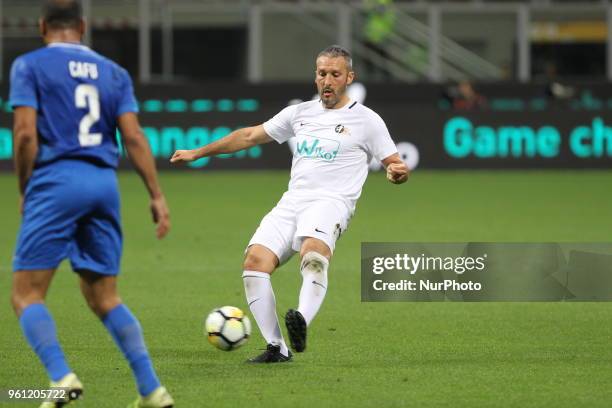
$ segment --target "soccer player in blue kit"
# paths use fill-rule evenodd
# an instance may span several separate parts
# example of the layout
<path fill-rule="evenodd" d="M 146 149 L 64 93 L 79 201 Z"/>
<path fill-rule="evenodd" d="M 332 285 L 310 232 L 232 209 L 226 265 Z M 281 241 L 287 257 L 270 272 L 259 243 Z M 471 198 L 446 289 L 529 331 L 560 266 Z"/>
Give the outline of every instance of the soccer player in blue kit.
<path fill-rule="evenodd" d="M 119 152 L 115 129 L 120 130 L 130 159 L 143 180 L 151 198 L 150 204 L 158 238 L 164 238 L 170 227 L 169 212 L 158 182 L 154 161 L 136 115 L 138 110 L 130 77 L 125 70 L 80 43 L 84 30 L 81 4 L 76 0 L 46 0 L 43 6 L 40 31 L 47 46 L 17 58 L 11 69 L 10 103 L 14 109 L 14 157 L 20 192 L 22 219 L 13 262 L 12 304 L 26 339 L 45 367 L 53 387 L 68 389 L 67 397 L 60 401 L 45 401 L 41 407 L 61 407 L 82 396 L 83 386 L 68 364 L 58 341 L 55 324 L 45 304 L 45 297 L 55 271 L 63 259 L 70 259 L 73 270 L 79 274 L 81 290 L 90 308 L 101 320 L 129 363 L 136 380 L 140 397 L 129 407 L 173 407 L 173 399 L 160 383 L 146 348 L 140 323 L 121 300 L 116 288 L 122 245 L 119 200 L 116 172 Z"/>

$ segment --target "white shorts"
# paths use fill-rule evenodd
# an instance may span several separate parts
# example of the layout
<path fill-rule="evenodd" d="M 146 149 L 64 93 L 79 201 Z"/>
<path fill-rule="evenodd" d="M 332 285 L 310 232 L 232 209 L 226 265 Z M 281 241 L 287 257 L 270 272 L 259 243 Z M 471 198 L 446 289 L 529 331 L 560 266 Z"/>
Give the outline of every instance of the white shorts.
<path fill-rule="evenodd" d="M 286 193 L 277 204 L 263 219 L 247 246 L 257 244 L 262 245 L 271 250 L 278 258 L 280 264 L 284 263 L 296 252 L 300 250 L 304 238 L 313 237 L 325 242 L 333 254 L 337 239 L 346 231 L 351 216 L 351 212 L 342 201 L 329 198 L 297 198 Z"/>

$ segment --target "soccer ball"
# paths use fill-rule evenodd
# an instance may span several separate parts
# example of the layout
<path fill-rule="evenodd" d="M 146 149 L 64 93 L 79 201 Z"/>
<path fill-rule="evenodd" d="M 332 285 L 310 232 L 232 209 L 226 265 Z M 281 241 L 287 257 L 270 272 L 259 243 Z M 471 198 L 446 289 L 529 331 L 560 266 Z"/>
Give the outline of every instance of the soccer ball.
<path fill-rule="evenodd" d="M 226 351 L 234 350 L 245 344 L 250 336 L 251 332 L 251 324 L 249 319 L 240 308 L 230 306 L 226 306 L 215 309 L 207 316 L 205 324 L 205 332 L 210 343 L 217 348 Z"/>

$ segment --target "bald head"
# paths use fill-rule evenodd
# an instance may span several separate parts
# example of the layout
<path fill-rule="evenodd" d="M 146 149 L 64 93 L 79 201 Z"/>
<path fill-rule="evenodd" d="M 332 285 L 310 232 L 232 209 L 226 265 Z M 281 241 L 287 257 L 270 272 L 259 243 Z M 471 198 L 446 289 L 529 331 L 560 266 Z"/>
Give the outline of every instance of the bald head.
<path fill-rule="evenodd" d="M 79 29 L 83 16 L 81 4 L 79 0 L 45 0 L 43 4 L 42 19 L 49 29 L 57 29 L 61 30 L 68 29 Z"/>

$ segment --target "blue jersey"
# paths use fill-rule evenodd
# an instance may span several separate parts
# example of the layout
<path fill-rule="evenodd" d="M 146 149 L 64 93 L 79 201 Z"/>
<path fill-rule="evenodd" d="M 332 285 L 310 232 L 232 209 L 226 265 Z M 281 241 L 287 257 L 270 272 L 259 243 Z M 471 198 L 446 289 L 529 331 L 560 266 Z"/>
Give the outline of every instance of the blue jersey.
<path fill-rule="evenodd" d="M 83 45 L 68 43 L 51 43 L 50 45 L 24 55 L 15 60 L 11 70 L 10 103 L 13 107 L 28 106 L 37 110 L 37 125 L 39 148 L 35 164 L 37 168 L 61 159 L 81 159 L 101 166 L 116 167 L 118 163 L 118 149 L 116 137 L 117 118 L 124 113 L 138 111 L 131 80 L 126 70 Z"/>

